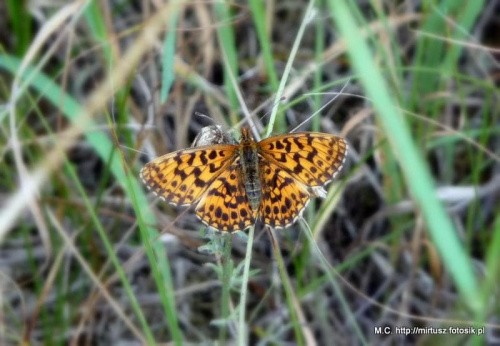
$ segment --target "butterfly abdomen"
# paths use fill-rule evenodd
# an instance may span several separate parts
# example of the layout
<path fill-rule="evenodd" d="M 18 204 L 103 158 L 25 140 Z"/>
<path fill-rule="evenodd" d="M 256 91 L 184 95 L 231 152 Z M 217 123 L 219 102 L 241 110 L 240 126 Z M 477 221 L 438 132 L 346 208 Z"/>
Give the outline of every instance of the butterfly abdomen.
<path fill-rule="evenodd" d="M 259 172 L 259 161 L 256 149 L 251 145 L 243 145 L 240 150 L 240 158 L 241 176 L 244 182 L 245 189 L 249 203 L 253 211 L 258 210 L 260 205 L 261 195 L 261 186 Z"/>

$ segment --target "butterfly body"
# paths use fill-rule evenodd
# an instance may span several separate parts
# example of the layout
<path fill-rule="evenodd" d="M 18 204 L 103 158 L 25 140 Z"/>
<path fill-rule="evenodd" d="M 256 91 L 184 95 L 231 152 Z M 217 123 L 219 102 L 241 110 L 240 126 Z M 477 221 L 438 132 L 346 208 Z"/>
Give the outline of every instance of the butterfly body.
<path fill-rule="evenodd" d="M 239 152 L 240 152 L 239 159 L 240 177 L 243 179 L 246 193 L 248 200 L 253 211 L 257 211 L 260 205 L 261 193 L 261 184 L 259 172 L 259 160 L 258 148 L 254 139 L 247 127 L 242 129 L 242 133 Z"/>
<path fill-rule="evenodd" d="M 214 144 L 180 150 L 160 157 L 146 164 L 141 171 L 141 177 L 148 188 L 165 201 L 175 205 L 196 205 L 196 214 L 206 225 L 224 232 L 232 232 L 245 229 L 254 224 L 259 215 L 265 225 L 277 228 L 288 227 L 298 219 L 312 197 L 325 195 L 323 187 L 331 181 L 343 166 L 347 150 L 347 144 L 342 138 L 327 134 L 308 132 L 280 135 L 267 138 L 259 142 L 254 140 L 248 127 L 243 127 L 239 144 Z"/>

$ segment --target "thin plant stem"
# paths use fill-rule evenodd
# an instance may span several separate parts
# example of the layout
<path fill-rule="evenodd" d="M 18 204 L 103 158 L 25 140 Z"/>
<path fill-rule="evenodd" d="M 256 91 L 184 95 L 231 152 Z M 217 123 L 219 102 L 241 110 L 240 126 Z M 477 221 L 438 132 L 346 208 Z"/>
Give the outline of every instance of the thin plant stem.
<path fill-rule="evenodd" d="M 334 289 L 336 295 L 339 299 L 341 305 L 348 319 L 348 323 L 352 324 L 354 331 L 363 345 L 367 345 L 368 343 L 356 320 L 356 318 L 352 312 L 337 282 L 329 269 L 329 264 L 325 257 L 324 257 L 315 240 L 312 232 L 307 223 L 304 219 L 301 219 L 303 228 L 311 246 L 316 250 L 311 253 L 315 253 L 319 257 L 321 266 L 328 277 L 333 289 Z"/>
<path fill-rule="evenodd" d="M 285 291 L 286 298 L 288 306 L 296 339 L 297 345 L 304 345 L 304 337 L 301 330 L 298 316 L 295 307 L 294 300 L 297 301 L 295 297 L 289 277 L 286 270 L 281 252 L 277 241 L 272 229 L 268 227 L 268 232 L 272 245 L 274 255 L 277 261 L 278 267 Z"/>
<path fill-rule="evenodd" d="M 221 259 L 223 272 L 222 275 L 222 287 L 221 310 L 222 319 L 227 320 L 229 315 L 230 285 L 231 285 L 232 267 L 231 253 L 232 245 L 232 234 L 228 233 L 223 238 L 224 242 L 224 246 L 222 255 Z M 219 345 L 225 345 L 228 324 L 221 326 L 219 333 Z"/>
<path fill-rule="evenodd" d="M 253 242 L 255 227 L 253 226 L 249 228 L 244 268 L 242 282 L 240 298 L 239 313 L 239 320 L 238 341 L 238 345 L 242 346 L 246 345 L 247 335 L 245 322 L 246 302 L 247 288 L 249 275 L 249 271 L 252 253 Z"/>
<path fill-rule="evenodd" d="M 293 62 L 298 51 L 300 43 L 309 20 L 312 16 L 312 14 L 314 7 L 314 0 L 310 0 L 308 5 L 305 14 L 293 45 L 283 74 L 280 83 L 278 90 L 276 94 L 275 102 L 276 106 L 272 110 L 269 123 L 264 138 L 269 137 L 272 132 L 276 118 L 278 110 L 279 103 L 282 97 L 285 86 L 292 67 Z"/>

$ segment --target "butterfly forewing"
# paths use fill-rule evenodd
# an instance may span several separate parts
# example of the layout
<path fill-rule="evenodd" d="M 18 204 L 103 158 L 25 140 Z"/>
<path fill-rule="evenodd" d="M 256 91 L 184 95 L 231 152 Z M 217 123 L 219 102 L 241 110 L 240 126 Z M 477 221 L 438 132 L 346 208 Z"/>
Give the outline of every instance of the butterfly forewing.
<path fill-rule="evenodd" d="M 347 150 L 347 143 L 341 138 L 336 136 L 320 133 L 305 132 L 307 133 L 297 133 L 271 137 L 263 140 L 259 142 L 260 154 L 266 160 L 275 164 L 290 173 L 293 179 L 295 179 L 308 187 L 321 187 L 331 181 L 342 167 L 344 162 Z"/>
<path fill-rule="evenodd" d="M 199 200 L 212 184 L 233 162 L 237 155 L 237 145 L 212 145 L 210 146 L 192 148 L 178 151 L 165 155 L 154 160 L 145 165 L 141 171 L 141 177 L 146 185 L 158 196 L 168 202 L 177 205 L 189 205 L 194 203 Z"/>

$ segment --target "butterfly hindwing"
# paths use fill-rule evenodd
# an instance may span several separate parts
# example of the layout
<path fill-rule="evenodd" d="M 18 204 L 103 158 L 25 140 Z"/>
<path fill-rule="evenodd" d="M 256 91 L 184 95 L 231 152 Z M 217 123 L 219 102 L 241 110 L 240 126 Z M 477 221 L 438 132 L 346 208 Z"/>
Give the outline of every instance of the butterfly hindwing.
<path fill-rule="evenodd" d="M 196 209 L 197 216 L 206 224 L 223 232 L 234 232 L 239 230 L 243 230 L 254 224 L 257 215 L 250 207 L 237 160 L 220 175 L 211 185 L 207 192 L 200 201 Z"/>
<path fill-rule="evenodd" d="M 260 210 L 260 214 L 264 224 L 277 228 L 286 227 L 292 224 L 302 212 L 309 202 L 310 194 L 304 185 L 293 178 L 291 174 L 282 168 L 265 160 L 261 160 L 260 167 L 260 173 L 262 185 L 262 190 Z"/>

